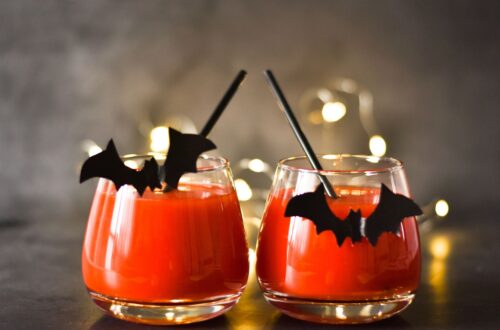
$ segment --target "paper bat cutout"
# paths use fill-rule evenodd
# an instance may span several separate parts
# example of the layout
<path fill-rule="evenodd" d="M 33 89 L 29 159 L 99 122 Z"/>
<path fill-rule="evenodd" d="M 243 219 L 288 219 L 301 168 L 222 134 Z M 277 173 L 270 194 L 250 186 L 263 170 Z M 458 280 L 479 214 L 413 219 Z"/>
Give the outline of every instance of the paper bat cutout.
<path fill-rule="evenodd" d="M 336 216 L 330 209 L 326 201 L 323 184 L 320 184 L 314 192 L 301 194 L 290 199 L 285 210 L 285 217 L 298 216 L 310 219 L 316 225 L 316 231 L 318 235 L 325 230 L 329 230 L 333 232 L 336 237 L 339 248 L 348 236 L 351 238 L 352 243 L 361 242 L 362 236 L 366 236 L 371 245 L 375 246 L 381 234 L 385 232 L 391 232 L 395 234 L 399 232 L 400 225 L 404 218 L 422 214 L 420 207 L 410 199 L 400 194 L 395 194 L 382 183 L 379 202 L 373 213 L 366 219 L 362 220 L 360 210 L 356 211 L 351 209 L 346 219 L 342 220 Z"/>
<path fill-rule="evenodd" d="M 148 186 L 152 191 L 156 188 L 161 188 L 161 184 L 158 175 L 158 165 L 154 157 L 144 163 L 143 168 L 139 171 L 127 167 L 122 161 L 119 155 L 112 139 L 108 143 L 106 149 L 99 153 L 88 158 L 83 164 L 80 175 L 80 183 L 95 177 L 102 177 L 110 180 L 114 183 L 117 191 L 122 186 L 128 184 L 134 186 L 141 196 Z"/>
<path fill-rule="evenodd" d="M 201 153 L 214 149 L 216 149 L 216 145 L 210 140 L 201 135 L 195 134 L 184 134 L 170 127 L 169 128 L 169 134 L 170 144 L 166 160 L 162 167 L 163 177 L 163 181 L 167 182 L 167 187 L 173 188 L 177 188 L 180 178 L 184 173 L 197 171 L 196 163 L 198 158 Z"/>
<path fill-rule="evenodd" d="M 400 224 L 406 217 L 420 215 L 423 213 L 419 206 L 412 200 L 400 194 L 393 193 L 389 188 L 382 184 L 379 202 L 373 213 L 365 220 L 365 235 L 373 246 L 376 244 L 378 239 L 383 232 L 391 232 L 395 234 L 399 233 Z"/>

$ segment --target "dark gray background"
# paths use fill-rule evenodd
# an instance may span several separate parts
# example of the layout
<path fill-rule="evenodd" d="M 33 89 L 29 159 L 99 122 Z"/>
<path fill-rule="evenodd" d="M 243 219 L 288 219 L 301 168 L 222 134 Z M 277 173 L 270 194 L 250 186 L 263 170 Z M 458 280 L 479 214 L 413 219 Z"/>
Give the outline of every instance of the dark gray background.
<path fill-rule="evenodd" d="M 292 104 L 297 106 L 300 96 L 310 87 L 324 84 L 335 77 L 348 77 L 371 89 L 375 99 L 375 115 L 389 144 L 388 154 L 405 161 L 413 193 L 420 204 L 440 195 L 451 201 L 452 211 L 494 205 L 498 200 L 500 157 L 498 120 L 500 60 L 500 3 L 495 1 L 135 1 L 50 1 L 18 0 L 0 2 L 0 185 L 0 214 L 2 218 L 35 218 L 34 207 L 41 204 L 70 210 L 87 209 L 93 184 L 77 185 L 78 166 L 85 156 L 80 147 L 82 139 L 91 138 L 102 146 L 112 136 L 123 153 L 144 151 L 147 141 L 137 128 L 142 117 L 162 118 L 171 114 L 186 114 L 200 127 L 236 72 L 243 67 L 251 74 L 211 135 L 222 154 L 234 162 L 244 157 L 259 157 L 273 164 L 281 157 L 302 153 L 260 74 L 264 68 L 273 68 Z M 334 140 L 332 151 L 369 152 L 366 147 L 352 147 L 346 134 Z M 75 212 L 75 221 L 84 221 L 86 211 Z M 317 146 L 315 127 L 306 126 Z M 358 139 L 362 131 L 354 130 L 351 139 Z"/>
<path fill-rule="evenodd" d="M 0 329 L 147 329 L 107 318 L 90 302 L 81 279 L 80 259 L 82 239 L 95 182 L 78 185 L 78 166 L 86 158 L 80 143 L 88 137 L 102 146 L 113 136 L 121 153 L 144 152 L 148 142 L 138 128 L 141 121 L 151 118 L 158 122 L 173 114 L 187 115 L 200 128 L 236 72 L 242 68 L 251 73 L 211 135 L 221 153 L 234 162 L 244 157 L 259 157 L 273 164 L 282 157 L 302 153 L 262 77 L 261 70 L 272 67 L 295 109 L 305 90 L 326 84 L 336 77 L 350 77 L 374 93 L 376 119 L 389 144 L 388 154 L 404 160 L 415 199 L 422 205 L 439 196 L 451 201 L 451 213 L 446 221 L 437 223 L 430 233 L 422 229 L 423 280 L 415 303 L 399 317 L 373 324 L 370 329 L 444 329 L 497 329 L 500 291 L 498 253 L 500 166 L 499 92 L 500 62 L 500 1 L 256 1 L 145 1 L 74 1 L 0 0 L 0 219 Z M 367 138 L 351 109 L 326 142 L 319 128 L 302 123 L 312 142 L 321 151 L 367 153 Z M 228 315 L 187 328 L 232 328 L 249 320 L 263 325 L 275 309 L 265 303 L 255 282 L 245 297 Z M 449 258 L 437 262 L 429 253 L 429 244 L 435 236 L 447 239 L 451 248 Z M 281 315 L 270 328 L 321 329 L 325 327 L 294 320 Z"/>

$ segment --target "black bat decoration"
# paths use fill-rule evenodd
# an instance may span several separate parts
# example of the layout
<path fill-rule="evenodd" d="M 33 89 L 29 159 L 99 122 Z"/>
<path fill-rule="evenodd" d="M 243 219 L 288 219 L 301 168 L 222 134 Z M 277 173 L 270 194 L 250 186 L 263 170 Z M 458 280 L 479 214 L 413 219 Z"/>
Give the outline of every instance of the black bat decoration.
<path fill-rule="evenodd" d="M 314 222 L 318 236 L 322 231 L 330 230 L 335 234 L 339 246 L 341 246 L 347 237 L 351 237 L 354 243 L 355 239 L 361 240 L 361 236 L 359 232 L 360 214 L 351 210 L 347 218 L 343 221 L 334 215 L 331 211 L 325 199 L 325 190 L 323 184 L 320 184 L 314 192 L 302 194 L 294 197 L 288 202 L 285 212 L 285 217 L 298 216 L 307 218 Z"/>
<path fill-rule="evenodd" d="M 412 200 L 400 194 L 395 194 L 382 183 L 379 202 L 373 213 L 366 219 L 362 220 L 360 211 L 351 210 L 346 218 L 342 220 L 333 214 L 326 201 L 324 188 L 321 183 L 314 192 L 298 195 L 290 199 L 285 210 L 285 217 L 298 216 L 306 218 L 312 221 L 316 227 L 316 231 L 318 235 L 325 230 L 329 230 L 333 232 L 336 237 L 338 246 L 341 246 L 347 237 L 351 238 L 352 243 L 361 242 L 362 236 L 366 236 L 371 245 L 375 246 L 381 234 L 385 232 L 390 232 L 396 234 L 399 232 L 400 225 L 404 218 L 422 214 L 420 207 Z M 362 221 L 364 221 L 364 230 L 362 230 Z"/>
<path fill-rule="evenodd" d="M 117 190 L 122 186 L 128 184 L 134 186 L 141 197 L 147 186 L 152 190 L 156 188 L 161 188 L 161 184 L 158 175 L 159 167 L 154 157 L 144 163 L 143 168 L 139 171 L 129 168 L 124 164 L 119 155 L 112 139 L 108 143 L 106 149 L 99 153 L 88 158 L 83 164 L 80 175 L 80 183 L 95 177 L 102 177 L 110 180 L 114 183 Z"/>
<path fill-rule="evenodd" d="M 169 188 L 177 188 L 180 178 L 184 173 L 197 171 L 196 163 L 198 158 L 201 153 L 214 149 L 216 149 L 216 145 L 210 140 L 201 135 L 195 134 L 184 134 L 170 127 L 169 128 L 169 133 L 170 145 L 164 165 L 162 166 L 163 178 Z"/>
<path fill-rule="evenodd" d="M 400 194 L 393 193 L 389 188 L 382 184 L 379 202 L 373 213 L 366 219 L 365 228 L 365 235 L 373 246 L 376 244 L 378 239 L 383 232 L 390 232 L 395 234 L 399 233 L 400 224 L 406 217 L 420 215 L 423 213 L 419 206 L 412 200 Z"/>

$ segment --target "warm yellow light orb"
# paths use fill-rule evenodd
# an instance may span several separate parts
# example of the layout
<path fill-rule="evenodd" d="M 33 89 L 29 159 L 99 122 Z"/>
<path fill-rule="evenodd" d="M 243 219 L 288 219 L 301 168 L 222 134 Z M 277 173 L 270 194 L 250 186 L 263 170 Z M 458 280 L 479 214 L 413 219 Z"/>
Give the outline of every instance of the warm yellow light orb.
<path fill-rule="evenodd" d="M 241 201 L 247 201 L 251 199 L 253 195 L 252 191 L 250 187 L 246 181 L 242 179 L 236 179 L 234 182 L 235 187 L 238 198 Z"/>
<path fill-rule="evenodd" d="M 166 152 L 169 146 L 169 132 L 167 127 L 163 126 L 160 126 L 153 128 L 150 134 L 151 143 L 150 146 L 151 150 L 155 152 Z"/>
<path fill-rule="evenodd" d="M 262 161 L 263 160 L 257 159 L 253 159 L 248 162 L 248 167 L 251 171 L 259 173 L 263 172 L 266 170 L 267 164 Z"/>
<path fill-rule="evenodd" d="M 322 116 L 324 121 L 329 122 L 336 122 L 338 121 L 345 116 L 346 112 L 346 107 L 343 103 L 339 102 L 328 102 L 326 103 L 325 103 L 322 109 Z"/>
<path fill-rule="evenodd" d="M 438 200 L 435 205 L 435 213 L 440 217 L 445 217 L 449 212 L 449 207 L 448 203 L 444 200 L 440 199 L 442 200 Z"/>
<path fill-rule="evenodd" d="M 430 243 L 430 251 L 433 257 L 439 259 L 444 259 L 449 256 L 450 250 L 450 244 L 449 239 L 443 236 L 439 236 L 432 239 Z"/>
<path fill-rule="evenodd" d="M 370 138 L 369 143 L 369 148 L 372 154 L 372 155 L 380 157 L 385 155 L 386 151 L 386 143 L 383 137 L 379 135 L 375 135 Z"/>

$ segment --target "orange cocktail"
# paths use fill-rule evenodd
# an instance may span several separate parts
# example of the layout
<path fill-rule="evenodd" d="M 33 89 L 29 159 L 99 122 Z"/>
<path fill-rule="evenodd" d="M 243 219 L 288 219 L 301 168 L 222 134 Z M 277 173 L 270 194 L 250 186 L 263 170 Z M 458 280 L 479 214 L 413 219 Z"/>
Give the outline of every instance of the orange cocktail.
<path fill-rule="evenodd" d="M 375 245 L 370 244 L 366 237 L 362 237 L 360 242 L 353 243 L 349 236 L 339 248 L 335 234 L 329 230 L 317 233 L 315 225 L 311 220 L 297 216 L 285 218 L 285 211 L 288 201 L 294 196 L 313 191 L 320 183 L 317 172 L 308 168 L 305 159 L 284 160 L 279 165 L 263 219 L 259 236 L 257 254 L 257 275 L 267 300 L 288 315 L 311 321 L 329 323 L 364 323 L 391 316 L 409 305 L 419 284 L 420 274 L 420 250 L 418 228 L 414 217 L 404 218 L 397 234 L 386 232 L 381 235 Z M 380 183 L 390 184 L 394 191 L 401 194 L 408 194 L 404 173 L 400 169 L 400 163 L 392 159 L 383 159 L 354 156 L 330 156 L 321 159 L 324 169 L 322 175 L 335 184 L 335 191 L 340 198 L 335 199 L 325 196 L 329 208 L 339 219 L 345 219 L 350 210 L 360 210 L 363 218 L 369 217 L 379 203 Z"/>
<path fill-rule="evenodd" d="M 133 321 L 156 324 L 172 324 L 193 322 L 217 316 L 236 303 L 246 284 L 248 273 L 248 252 L 239 204 L 228 172 L 215 174 L 207 170 L 188 175 L 187 180 L 181 181 L 178 190 L 166 192 L 146 190 L 141 198 L 132 186 L 124 186 L 117 193 L 111 181 L 100 179 L 91 209 L 82 256 L 83 277 L 90 294 L 98 305 L 114 316 Z M 113 305 L 122 307 L 118 310 Z"/>

